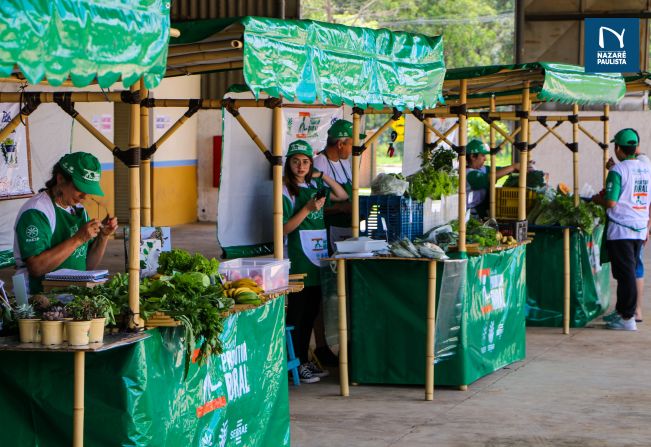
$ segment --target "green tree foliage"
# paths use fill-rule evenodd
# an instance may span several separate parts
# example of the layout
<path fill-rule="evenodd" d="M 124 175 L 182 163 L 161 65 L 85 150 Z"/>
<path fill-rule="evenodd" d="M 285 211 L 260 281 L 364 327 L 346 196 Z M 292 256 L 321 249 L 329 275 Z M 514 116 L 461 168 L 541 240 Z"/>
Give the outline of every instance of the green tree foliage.
<path fill-rule="evenodd" d="M 448 68 L 513 63 L 514 23 L 514 0 L 440 0 L 429 2 L 418 0 L 302 0 L 301 5 L 302 18 L 373 28 L 386 28 L 396 31 L 404 31 L 429 35 L 442 35 L 444 39 L 445 62 Z"/>

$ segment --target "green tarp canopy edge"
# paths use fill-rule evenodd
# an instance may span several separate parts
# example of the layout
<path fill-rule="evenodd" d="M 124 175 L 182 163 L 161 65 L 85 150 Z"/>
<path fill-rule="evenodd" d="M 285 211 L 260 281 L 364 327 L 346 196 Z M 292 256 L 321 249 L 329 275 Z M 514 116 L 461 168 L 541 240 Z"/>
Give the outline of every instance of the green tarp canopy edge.
<path fill-rule="evenodd" d="M 75 87 L 85 87 L 96 79 L 100 87 L 108 88 L 121 78 L 124 86 L 129 87 L 142 76 L 148 89 L 157 86 L 165 74 L 170 27 L 170 2 L 166 0 L 107 0 L 100 2 L 89 0 L 22 0 L 0 2 L 0 77 L 7 77 L 15 73 L 16 65 L 30 84 L 36 84 L 46 79 L 49 84 L 57 86 L 70 79 Z"/>
<path fill-rule="evenodd" d="M 583 105 L 596 104 L 614 104 L 620 101 L 626 92 L 626 84 L 623 76 L 618 73 L 585 73 L 584 67 L 566 64 L 546 62 L 538 62 L 514 65 L 500 65 L 451 69 L 447 71 L 445 81 L 477 78 L 505 72 L 537 72 L 542 74 L 543 78 L 542 86 L 531 90 L 538 92 L 538 98 L 544 101 L 552 101 L 564 103 L 575 103 Z M 500 95 L 519 93 L 521 89 L 514 87 L 512 91 L 500 92 Z M 477 95 L 472 95 L 472 91 L 470 87 L 468 97 L 484 97 L 490 94 L 484 92 Z M 445 99 L 451 99 L 446 95 Z"/>

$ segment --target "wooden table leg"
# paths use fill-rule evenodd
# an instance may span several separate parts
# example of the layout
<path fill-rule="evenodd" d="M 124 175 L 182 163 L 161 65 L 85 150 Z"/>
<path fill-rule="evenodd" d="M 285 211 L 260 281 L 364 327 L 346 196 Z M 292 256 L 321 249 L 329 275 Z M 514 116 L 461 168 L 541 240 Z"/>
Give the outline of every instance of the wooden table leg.
<path fill-rule="evenodd" d="M 85 351 L 76 351 L 74 354 L 74 382 L 73 413 L 73 447 L 82 447 L 84 439 L 84 400 L 85 366 Z"/>
<path fill-rule="evenodd" d="M 563 334 L 570 334 L 570 288 L 571 284 L 570 282 L 571 278 L 570 253 L 570 229 L 566 227 L 563 231 L 563 242 L 564 264 L 564 291 L 563 314 Z"/>
<path fill-rule="evenodd" d="M 340 394 L 345 397 L 349 396 L 348 361 L 347 347 L 348 347 L 347 321 L 346 302 L 346 298 L 345 259 L 337 259 L 337 279 L 338 301 L 339 335 L 339 359 L 340 381 Z"/>
<path fill-rule="evenodd" d="M 428 283 L 427 306 L 427 323 L 426 353 L 425 357 L 426 365 L 425 392 L 425 401 L 433 401 L 434 384 L 435 338 L 436 281 L 436 271 L 437 265 L 436 261 L 428 261 Z"/>

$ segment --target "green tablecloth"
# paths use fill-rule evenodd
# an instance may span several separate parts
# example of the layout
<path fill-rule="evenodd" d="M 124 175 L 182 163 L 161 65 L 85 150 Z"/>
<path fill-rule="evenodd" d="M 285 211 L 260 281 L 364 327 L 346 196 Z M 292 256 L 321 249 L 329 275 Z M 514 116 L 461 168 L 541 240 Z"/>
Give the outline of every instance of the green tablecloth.
<path fill-rule="evenodd" d="M 527 246 L 527 326 L 561 327 L 563 320 L 563 302 L 564 280 L 563 232 L 561 228 L 548 227 L 544 228 L 534 227 L 535 236 L 533 242 Z M 610 306 L 610 263 L 600 264 L 600 248 L 605 226 L 599 225 L 590 236 L 576 229 L 571 229 L 570 242 L 570 327 L 582 327 L 601 314 Z"/>
<path fill-rule="evenodd" d="M 289 446 L 289 412 L 284 329 L 284 300 L 281 296 L 259 308 L 235 314 L 227 318 L 223 335 L 224 354 L 212 358 L 202 368 L 192 363 L 187 379 L 183 378 L 184 361 L 182 329 L 152 329 L 150 338 L 127 347 L 86 355 L 85 446 L 167 446 L 200 447 L 233 445 L 260 446 Z M 73 359 L 71 353 L 5 352 L 0 352 L 0 412 L 3 421 L 0 433 L 0 446 L 71 446 L 73 377 Z"/>
<path fill-rule="evenodd" d="M 439 262 L 437 278 L 438 285 L 437 300 L 435 384 L 456 386 L 469 384 L 498 369 L 525 357 L 525 333 L 524 310 L 526 292 L 525 283 L 525 247 L 521 246 L 501 252 L 470 257 L 466 260 Z M 361 383 L 404 384 L 425 384 L 425 356 L 427 277 L 427 262 L 388 260 L 352 260 L 347 262 L 348 293 L 350 298 L 350 381 Z"/>

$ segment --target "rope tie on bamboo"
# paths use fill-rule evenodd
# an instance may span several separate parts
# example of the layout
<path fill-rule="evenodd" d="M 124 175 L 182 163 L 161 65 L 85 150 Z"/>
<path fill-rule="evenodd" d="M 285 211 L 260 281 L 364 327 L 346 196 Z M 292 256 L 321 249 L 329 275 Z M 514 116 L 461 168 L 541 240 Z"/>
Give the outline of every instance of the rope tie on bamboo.
<path fill-rule="evenodd" d="M 155 107 L 155 98 L 149 97 L 142 99 L 140 105 L 142 106 L 140 107 L 151 108 Z"/>
<path fill-rule="evenodd" d="M 575 124 L 579 122 L 579 116 L 574 114 L 570 115 L 568 115 L 568 121 L 572 123 L 573 124 Z"/>
<path fill-rule="evenodd" d="M 135 148 L 128 150 L 123 151 L 116 147 L 112 152 L 115 157 L 119 160 L 123 162 L 127 167 L 136 167 L 140 166 L 141 154 L 141 148 Z"/>
<path fill-rule="evenodd" d="M 599 146 L 602 150 L 607 151 L 609 147 L 609 145 L 605 143 L 600 143 L 602 142 L 598 143 Z"/>
<path fill-rule="evenodd" d="M 489 148 L 490 155 L 496 155 L 501 149 L 501 147 L 499 146 L 495 146 L 497 147 Z"/>
<path fill-rule="evenodd" d="M 578 143 L 574 142 L 570 143 L 566 143 L 566 147 L 572 152 L 574 153 L 578 152 Z"/>
<path fill-rule="evenodd" d="M 73 118 L 75 118 L 79 113 L 75 110 L 74 105 L 71 99 L 71 92 L 58 92 L 53 94 L 53 99 L 56 104 Z"/>
<path fill-rule="evenodd" d="M 452 114 L 468 116 L 467 105 L 465 104 L 460 104 L 458 105 L 449 107 L 449 112 Z"/>
<path fill-rule="evenodd" d="M 29 116 L 41 103 L 40 93 L 36 92 L 21 92 L 21 108 L 20 106 L 21 121 L 22 123 L 22 115 Z"/>
<path fill-rule="evenodd" d="M 226 109 L 233 117 L 237 117 L 240 114 L 238 110 L 235 105 L 235 100 L 231 98 L 227 98 L 222 101 L 222 107 Z"/>
<path fill-rule="evenodd" d="M 516 142 L 512 145 L 520 152 L 526 152 L 528 149 L 528 142 L 524 141 L 519 141 L 517 142 Z"/>
<path fill-rule="evenodd" d="M 131 91 L 126 90 L 121 92 L 120 97 L 121 97 L 121 101 L 125 103 L 135 105 L 133 104 L 138 104 L 141 102 L 140 99 L 140 92 L 138 91 L 131 92 Z"/>
<path fill-rule="evenodd" d="M 277 98 L 271 97 L 264 100 L 264 105 L 266 108 L 273 109 L 280 107 L 282 107 L 282 98 Z"/>
<path fill-rule="evenodd" d="M 537 148 L 537 143 L 535 142 L 533 143 L 528 145 L 528 151 L 532 151 L 536 146 Z"/>
<path fill-rule="evenodd" d="M 401 118 L 401 117 L 403 114 L 403 112 L 394 107 L 392 115 L 391 120 L 396 121 Z"/>
<path fill-rule="evenodd" d="M 465 157 L 466 153 L 466 146 L 464 145 L 456 145 L 452 148 L 459 156 L 464 155 Z"/>
<path fill-rule="evenodd" d="M 518 118 L 522 118 L 527 119 L 529 118 L 529 111 L 524 110 L 520 110 L 515 112 L 515 116 Z"/>
<path fill-rule="evenodd" d="M 545 127 L 547 127 L 547 116 L 537 116 L 536 119 L 539 123 Z"/>
<path fill-rule="evenodd" d="M 202 105 L 202 99 L 191 99 L 189 102 L 189 106 L 187 111 L 184 114 L 185 117 L 189 118 L 193 116 L 197 111 L 201 109 Z"/>
<path fill-rule="evenodd" d="M 609 121 L 609 116 L 603 115 L 599 117 L 601 121 Z"/>
<path fill-rule="evenodd" d="M 362 116 L 365 114 L 364 109 L 360 108 L 355 106 L 355 107 L 352 108 L 352 113 L 355 114 Z"/>
<path fill-rule="evenodd" d="M 490 125 L 491 124 L 496 120 L 490 117 L 489 114 L 491 112 L 485 111 L 483 111 L 479 113 L 480 118 Z"/>
<path fill-rule="evenodd" d="M 272 154 L 269 150 L 266 150 L 263 154 L 272 166 L 282 166 L 282 161 L 283 157 L 281 156 L 276 156 Z"/>

